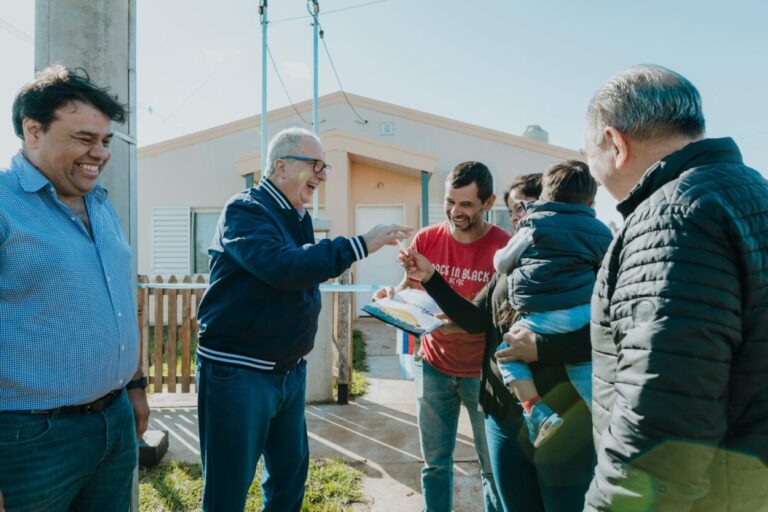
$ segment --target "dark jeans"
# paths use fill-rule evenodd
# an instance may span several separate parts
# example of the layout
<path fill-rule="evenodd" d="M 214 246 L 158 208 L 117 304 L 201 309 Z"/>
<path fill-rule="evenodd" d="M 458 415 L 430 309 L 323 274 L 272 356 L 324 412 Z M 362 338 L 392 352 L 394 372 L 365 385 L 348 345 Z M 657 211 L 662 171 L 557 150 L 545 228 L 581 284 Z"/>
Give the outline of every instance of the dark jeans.
<path fill-rule="evenodd" d="M 75 412 L 47 414 L 0 413 L 0 485 L 5 501 L 6 512 L 35 511 L 129 511 L 133 477 L 138 455 L 133 408 L 124 390 L 122 395 L 101 412 L 85 414 Z"/>
<path fill-rule="evenodd" d="M 199 357 L 197 375 L 199 430 L 204 483 L 203 510 L 219 512 L 240 511 L 244 509 L 248 490 L 253 480 L 258 460 L 264 455 L 264 473 L 262 483 L 264 502 L 262 510 L 278 512 L 297 512 L 301 510 L 309 461 L 309 451 L 304 409 L 305 404 L 306 362 L 302 362 L 288 374 L 265 373 L 234 366 L 215 363 Z"/>
<path fill-rule="evenodd" d="M 538 449 L 534 449 L 528 438 L 528 434 L 520 415 L 509 415 L 503 418 L 487 414 L 485 423 L 492 468 L 501 502 L 505 512 L 572 512 L 583 511 L 584 497 L 592 478 L 594 463 L 594 451 L 591 433 L 591 422 L 586 406 L 580 400 L 564 417 L 565 423 L 554 436 Z"/>

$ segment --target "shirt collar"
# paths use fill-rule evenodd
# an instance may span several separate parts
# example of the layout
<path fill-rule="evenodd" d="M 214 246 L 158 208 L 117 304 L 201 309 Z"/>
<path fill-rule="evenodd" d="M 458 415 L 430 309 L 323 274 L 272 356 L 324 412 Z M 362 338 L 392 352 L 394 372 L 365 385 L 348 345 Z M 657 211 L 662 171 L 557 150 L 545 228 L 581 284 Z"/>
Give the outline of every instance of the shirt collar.
<path fill-rule="evenodd" d="M 730 137 L 714 139 L 704 139 L 692 142 L 680 149 L 666 156 L 649 168 L 638 183 L 630 192 L 628 196 L 617 205 L 617 209 L 625 218 L 656 191 L 668 183 L 680 177 L 683 172 L 696 167 L 708 165 L 729 163 L 743 165 L 743 161 L 739 148 Z"/>
<path fill-rule="evenodd" d="M 55 190 L 50 180 L 32 164 L 29 161 L 20 151 L 12 159 L 11 168 L 16 171 L 21 186 L 24 191 L 30 193 L 34 193 L 39 191 L 44 188 L 49 187 L 53 190 Z M 104 202 L 107 198 L 108 192 L 101 184 L 97 183 L 93 190 L 87 195 L 91 195 L 100 202 Z"/>
<path fill-rule="evenodd" d="M 281 209 L 288 210 L 293 208 L 288 199 L 268 178 L 265 177 L 260 180 L 260 187 L 268 193 Z"/>

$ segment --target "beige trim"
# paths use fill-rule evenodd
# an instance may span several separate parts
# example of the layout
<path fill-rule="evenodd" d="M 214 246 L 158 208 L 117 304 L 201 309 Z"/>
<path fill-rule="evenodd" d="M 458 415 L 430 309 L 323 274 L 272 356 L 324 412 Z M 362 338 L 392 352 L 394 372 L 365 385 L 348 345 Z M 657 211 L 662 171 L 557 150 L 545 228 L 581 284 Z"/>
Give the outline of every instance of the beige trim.
<path fill-rule="evenodd" d="M 579 152 L 566 148 L 549 144 L 455 120 L 406 108 L 365 97 L 347 93 L 350 102 L 356 106 L 453 131 L 489 140 L 564 159 L 575 159 L 582 158 Z M 261 115 L 255 115 L 236 121 L 158 143 L 138 148 L 138 158 L 142 158 L 152 156 L 248 129 L 259 130 Z M 293 107 L 287 106 L 268 112 L 268 123 L 288 118 L 296 115 Z M 344 95 L 340 92 L 335 92 L 319 98 L 319 109 L 331 105 L 344 102 Z M 295 105 L 297 111 L 309 113 L 312 109 L 311 99 Z"/>
<path fill-rule="evenodd" d="M 332 129 L 320 134 L 325 152 L 340 151 L 348 154 L 352 161 L 379 167 L 381 169 L 419 177 L 421 170 L 433 174 L 439 160 L 438 156 L 415 150 L 411 148 L 361 136 L 336 129 Z M 260 152 L 238 156 L 234 160 L 241 177 L 258 171 L 260 164 Z"/>

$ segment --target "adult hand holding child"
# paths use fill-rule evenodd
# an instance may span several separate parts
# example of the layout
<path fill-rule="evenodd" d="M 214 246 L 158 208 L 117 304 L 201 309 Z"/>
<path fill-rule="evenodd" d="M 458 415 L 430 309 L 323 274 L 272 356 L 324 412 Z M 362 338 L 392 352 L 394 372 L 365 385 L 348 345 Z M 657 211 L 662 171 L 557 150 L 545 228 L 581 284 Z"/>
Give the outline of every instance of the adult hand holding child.
<path fill-rule="evenodd" d="M 502 363 L 514 361 L 521 361 L 526 363 L 530 363 L 538 361 L 538 352 L 535 333 L 524 327 L 518 326 L 514 326 L 503 336 L 503 340 L 510 346 L 506 348 L 498 351 L 494 354 L 497 362 Z"/>

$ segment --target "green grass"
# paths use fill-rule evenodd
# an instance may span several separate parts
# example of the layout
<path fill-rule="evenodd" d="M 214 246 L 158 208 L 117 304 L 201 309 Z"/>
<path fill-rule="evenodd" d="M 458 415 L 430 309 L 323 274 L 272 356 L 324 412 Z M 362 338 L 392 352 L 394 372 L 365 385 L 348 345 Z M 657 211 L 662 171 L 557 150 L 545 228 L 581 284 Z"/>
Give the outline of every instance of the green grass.
<path fill-rule="evenodd" d="M 143 512 L 184 511 L 200 510 L 202 494 L 201 464 L 191 464 L 174 461 L 168 464 L 162 464 L 152 470 L 142 470 L 140 474 L 140 497 L 139 510 Z M 364 502 L 364 497 L 360 491 L 363 474 L 340 460 L 318 459 L 311 459 L 302 511 L 307 512 L 332 512 L 349 510 L 352 504 Z M 253 483 L 249 490 L 245 511 L 258 511 L 262 501 L 260 481 L 262 469 L 260 465 Z"/>

